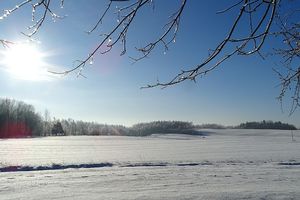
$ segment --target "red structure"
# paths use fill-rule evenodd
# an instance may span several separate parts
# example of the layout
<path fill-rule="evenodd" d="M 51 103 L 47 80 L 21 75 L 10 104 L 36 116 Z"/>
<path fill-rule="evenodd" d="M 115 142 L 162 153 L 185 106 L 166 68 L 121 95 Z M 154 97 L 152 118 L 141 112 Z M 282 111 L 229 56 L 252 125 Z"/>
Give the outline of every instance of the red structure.
<path fill-rule="evenodd" d="M 8 122 L 10 121 L 3 123 L 0 127 L 0 138 L 17 138 L 30 137 L 32 136 L 32 132 L 30 128 L 25 124 L 27 123 L 21 122 Z"/>

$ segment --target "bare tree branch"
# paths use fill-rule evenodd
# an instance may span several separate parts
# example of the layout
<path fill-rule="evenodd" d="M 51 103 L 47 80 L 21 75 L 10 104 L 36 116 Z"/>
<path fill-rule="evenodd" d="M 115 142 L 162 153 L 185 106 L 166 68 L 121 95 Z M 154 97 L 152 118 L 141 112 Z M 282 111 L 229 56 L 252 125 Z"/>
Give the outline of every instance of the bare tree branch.
<path fill-rule="evenodd" d="M 107 7 L 104 12 L 95 25 L 91 30 L 86 33 L 92 33 L 99 25 L 100 24 L 101 24 L 103 20 L 110 8 L 113 1 L 110 1 Z"/>
<path fill-rule="evenodd" d="M 134 61 L 138 61 L 144 58 L 148 57 L 148 56 L 154 49 L 158 43 L 162 43 L 166 52 L 167 51 L 169 47 L 168 47 L 170 43 L 175 42 L 176 37 L 179 29 L 180 19 L 181 16 L 187 1 L 185 0 L 183 0 L 181 6 L 177 12 L 172 15 L 174 16 L 171 21 L 166 24 L 166 26 L 168 26 L 167 30 L 155 41 L 150 43 L 145 46 L 141 48 L 135 48 L 144 55 L 140 56 L 142 57 L 136 58 L 131 57 Z M 166 39 L 169 34 L 171 34 L 172 29 L 174 29 L 174 32 L 172 37 L 167 42 L 167 39 Z"/>
<path fill-rule="evenodd" d="M 86 65 L 100 49 L 106 42 L 107 44 L 105 45 L 109 48 L 105 52 L 101 52 L 105 54 L 110 51 L 115 44 L 120 40 L 126 40 L 127 31 L 136 15 L 136 14 L 144 5 L 150 1 L 151 0 L 139 0 L 135 3 L 136 7 L 120 20 L 118 24 L 112 29 L 110 33 L 103 35 L 105 36 L 96 48 L 89 54 L 87 58 L 79 62 L 80 63 L 71 69 L 63 72 L 58 72 L 50 71 L 51 73 L 56 74 L 64 74 L 64 75 L 68 74 L 77 70 L 79 70 L 78 74 L 82 74 L 81 73 L 83 69 Z M 112 43 L 112 38 L 113 34 L 121 27 L 121 29 L 115 41 L 113 42 Z"/>
<path fill-rule="evenodd" d="M 242 16 L 246 13 L 246 9 L 250 4 L 259 3 L 258 1 L 244 0 L 239 12 L 231 28 L 228 33 L 227 37 L 222 41 L 217 46 L 212 52 L 209 57 L 205 59 L 202 63 L 188 70 L 183 70 L 172 79 L 168 82 L 163 83 L 159 82 L 155 84 L 142 87 L 143 88 L 147 88 L 160 87 L 165 88 L 165 87 L 173 85 L 189 80 L 195 81 L 196 77 L 204 75 L 213 70 L 217 67 L 222 63 L 234 55 L 249 55 L 258 52 L 264 43 L 265 39 L 269 32 L 272 23 L 274 19 L 277 2 L 276 0 L 271 2 L 265 3 L 267 8 L 260 18 L 260 20 L 255 27 L 246 37 L 237 39 L 232 37 L 234 32 L 236 31 L 239 23 L 241 23 Z M 242 42 L 239 46 L 235 46 L 231 53 L 226 54 L 222 56 L 210 67 L 208 65 L 216 59 L 223 51 L 225 47 L 229 46 L 230 43 L 236 43 L 238 42 Z M 257 39 L 261 40 L 259 45 L 254 47 L 246 52 L 245 50 L 250 41 L 256 40 Z M 269 13 L 270 16 L 268 22 L 263 33 L 257 33 L 262 27 Z M 269 11 L 272 6 L 272 12 Z M 237 6 L 238 4 L 233 5 Z"/>
<path fill-rule="evenodd" d="M 237 0 L 237 2 L 216 13 L 224 15 L 228 12 L 237 12 L 236 16 L 226 35 L 209 54 L 209 55 L 197 64 L 189 67 L 185 67 L 168 81 L 162 82 L 158 81 L 153 84 L 149 84 L 140 88 L 150 88 L 159 87 L 163 88 L 181 83 L 190 80 L 196 82 L 197 77 L 202 77 L 206 75 L 234 56 L 249 56 L 255 54 L 265 58 L 261 52 L 266 42 L 267 38 L 281 38 L 284 45 L 274 49 L 273 55 L 279 55 L 283 60 L 281 70 L 274 70 L 279 77 L 280 81 L 281 91 L 278 98 L 280 102 L 289 94 L 292 99 L 291 114 L 299 107 L 300 69 L 299 63 L 300 53 L 300 27 L 299 18 L 300 8 L 294 8 L 285 11 L 282 7 L 290 2 L 283 0 Z M 72 68 L 61 72 L 51 71 L 51 73 L 65 75 L 75 71 L 77 76 L 85 77 L 82 73 L 87 64 L 93 64 L 95 53 L 105 54 L 111 51 L 114 47 L 120 43 L 122 48 L 120 55 L 125 55 L 127 52 L 127 46 L 128 30 L 133 26 L 132 23 L 137 17 L 137 13 L 141 13 L 146 5 L 152 5 L 154 8 L 154 0 L 108 0 L 108 4 L 100 15 L 96 22 L 87 33 L 92 34 L 99 30 L 102 23 L 110 13 L 116 14 L 117 22 L 107 33 L 101 35 L 102 37 L 95 48 L 83 60 L 76 60 Z M 164 25 L 162 33 L 152 41 L 148 42 L 141 47 L 134 47 L 141 56 L 134 57 L 128 56 L 135 62 L 136 62 L 148 57 L 159 46 L 163 46 L 165 53 L 175 41 L 180 27 L 180 22 L 186 7 L 188 0 L 177 0 L 181 2 L 177 9 L 169 18 Z M 30 39 L 37 34 L 47 18 L 51 17 L 53 20 L 63 18 L 52 11 L 53 3 L 54 0 L 23 0 L 11 9 L 4 10 L 0 18 L 2 20 L 27 5 L 31 5 L 32 11 L 32 18 L 33 24 L 28 27 L 30 33 L 26 34 Z M 11 42 L 4 40 L 0 40 L 3 47 L 8 47 Z M 60 2 L 60 6 L 64 7 L 64 0 L 56 0 Z M 37 10 L 39 13 L 39 19 L 35 19 Z M 272 25 L 276 24 L 277 29 Z M 247 32 L 244 31 L 246 26 Z"/>

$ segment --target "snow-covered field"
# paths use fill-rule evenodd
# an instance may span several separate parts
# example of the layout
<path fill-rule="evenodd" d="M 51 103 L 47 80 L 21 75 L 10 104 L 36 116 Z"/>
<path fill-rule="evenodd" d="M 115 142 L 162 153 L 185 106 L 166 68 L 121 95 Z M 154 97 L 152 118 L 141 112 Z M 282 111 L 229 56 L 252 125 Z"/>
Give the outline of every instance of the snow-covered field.
<path fill-rule="evenodd" d="M 147 137 L 91 136 L 63 137 L 54 137 L 27 139 L 18 139 L 0 140 L 0 199 L 29 199 L 61 199 L 65 200 L 84 199 L 186 199 L 300 199 L 300 131 L 294 131 L 295 141 L 291 140 L 291 131 L 251 130 L 203 130 L 208 136 L 194 136 L 170 134 L 166 135 L 154 135 Z"/>

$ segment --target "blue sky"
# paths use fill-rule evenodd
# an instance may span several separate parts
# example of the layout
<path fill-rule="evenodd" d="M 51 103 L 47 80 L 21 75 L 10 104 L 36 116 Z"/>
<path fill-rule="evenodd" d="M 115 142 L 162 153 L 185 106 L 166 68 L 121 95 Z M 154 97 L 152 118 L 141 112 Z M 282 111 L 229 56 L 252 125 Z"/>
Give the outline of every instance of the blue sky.
<path fill-rule="evenodd" d="M 77 78 L 74 74 L 45 81 L 33 81 L 17 79 L 6 71 L 4 66 L 0 67 L 0 96 L 22 100 L 35 106 L 39 112 L 43 113 L 45 109 L 49 110 L 52 117 L 61 118 L 71 118 L 79 120 L 92 121 L 103 123 L 131 125 L 135 123 L 157 120 L 176 120 L 191 121 L 197 124 L 208 123 L 218 123 L 226 125 L 235 125 L 245 121 L 278 120 L 294 124 L 300 128 L 300 112 L 296 111 L 293 115 L 289 117 L 289 100 L 284 102 L 284 112 L 282 113 L 280 103 L 275 99 L 281 90 L 276 86 L 279 82 L 278 78 L 271 68 L 275 66 L 275 59 L 271 57 L 264 60 L 257 56 L 247 57 L 236 57 L 224 63 L 217 69 L 203 78 L 197 80 L 197 83 L 187 82 L 164 89 L 157 88 L 140 90 L 140 87 L 150 83 L 154 83 L 158 77 L 161 81 L 168 80 L 178 73 L 179 69 L 191 67 L 201 62 L 208 54 L 208 49 L 213 48 L 224 36 L 229 28 L 237 10 L 219 16 L 215 12 L 224 8 L 231 2 L 209 1 L 189 1 L 181 21 L 181 28 L 175 43 L 171 45 L 170 50 L 164 55 L 164 48 L 158 47 L 149 58 L 132 65 L 132 60 L 127 56 L 138 55 L 133 48 L 144 44 L 162 33 L 162 27 L 172 12 L 176 10 L 181 1 L 167 0 L 165 1 L 153 1 L 157 4 L 154 11 L 147 7 L 134 23 L 129 32 L 127 55 L 120 57 L 120 48 L 116 48 L 108 54 L 95 56 L 94 64 L 86 68 L 84 74 L 88 78 Z M 107 2 L 94 0 L 79 0 L 74 3 L 66 1 L 63 9 L 54 9 L 60 14 L 69 16 L 64 19 L 54 22 L 48 19 L 35 38 L 42 42 L 38 45 L 39 50 L 48 54 L 45 60 L 50 66 L 49 68 L 61 70 L 70 68 L 74 60 L 84 58 L 94 48 L 100 40 L 100 33 L 105 33 L 116 21 L 116 15 L 109 15 L 106 22 L 93 34 L 89 35 L 84 32 L 93 26 Z M 20 32 L 26 31 L 26 26 L 31 24 L 31 10 L 29 6 L 0 22 L 1 31 L 0 38 L 16 41 L 27 40 Z M 18 1 L 0 2 L 1 10 L 8 7 Z M 274 44 L 268 41 L 269 47 Z M 266 52 L 270 49 L 265 47 Z"/>

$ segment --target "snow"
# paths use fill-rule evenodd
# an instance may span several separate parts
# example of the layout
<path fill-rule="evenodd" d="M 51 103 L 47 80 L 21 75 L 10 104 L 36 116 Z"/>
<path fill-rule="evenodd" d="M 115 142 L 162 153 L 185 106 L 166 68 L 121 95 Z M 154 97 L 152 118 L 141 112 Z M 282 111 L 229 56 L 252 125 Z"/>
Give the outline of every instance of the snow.
<path fill-rule="evenodd" d="M 64 200 L 81 199 L 198 199 L 300 199 L 300 131 L 294 131 L 295 142 L 291 140 L 291 131 L 263 130 L 202 130 L 209 134 L 205 137 L 173 134 L 165 135 L 156 134 L 149 137 L 97 136 L 56 137 L 0 140 L 0 182 L 0 200 L 17 199 L 60 199 Z"/>

